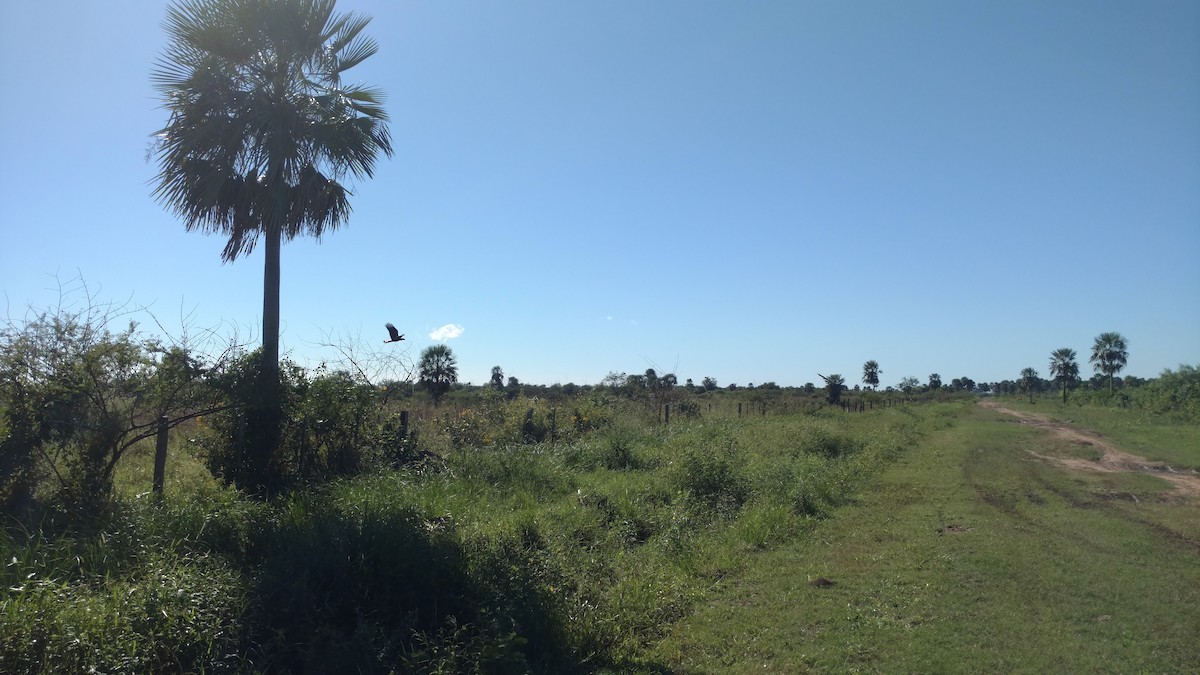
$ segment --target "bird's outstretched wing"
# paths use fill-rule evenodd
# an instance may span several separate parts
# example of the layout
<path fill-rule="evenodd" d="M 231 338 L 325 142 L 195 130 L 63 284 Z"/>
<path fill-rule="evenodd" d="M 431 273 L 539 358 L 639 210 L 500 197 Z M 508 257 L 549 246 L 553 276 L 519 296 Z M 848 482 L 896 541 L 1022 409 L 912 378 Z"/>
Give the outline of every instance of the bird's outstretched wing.
<path fill-rule="evenodd" d="M 390 340 L 386 340 L 385 342 L 394 342 L 403 340 L 404 335 L 401 335 L 393 324 L 389 322 L 385 324 L 390 336 Z"/>

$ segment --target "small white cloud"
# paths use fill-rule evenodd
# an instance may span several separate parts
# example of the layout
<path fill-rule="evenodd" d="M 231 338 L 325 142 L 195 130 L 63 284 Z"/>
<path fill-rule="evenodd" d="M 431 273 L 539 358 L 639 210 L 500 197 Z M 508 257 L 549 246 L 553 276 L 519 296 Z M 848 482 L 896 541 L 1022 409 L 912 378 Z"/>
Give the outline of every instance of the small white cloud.
<path fill-rule="evenodd" d="M 464 331 L 464 327 L 450 323 L 442 326 L 429 333 L 429 338 L 433 340 L 449 340 L 459 337 Z"/>
<path fill-rule="evenodd" d="M 606 318 L 607 321 L 612 321 L 614 317 L 611 315 L 607 315 Z"/>

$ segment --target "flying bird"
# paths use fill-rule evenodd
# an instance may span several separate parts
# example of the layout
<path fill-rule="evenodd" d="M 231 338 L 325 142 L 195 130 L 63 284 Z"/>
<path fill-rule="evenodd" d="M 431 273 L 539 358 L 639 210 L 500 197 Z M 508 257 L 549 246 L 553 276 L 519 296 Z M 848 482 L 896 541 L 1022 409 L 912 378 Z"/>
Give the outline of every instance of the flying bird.
<path fill-rule="evenodd" d="M 385 340 L 384 343 L 388 343 L 402 341 L 404 340 L 404 335 L 399 333 L 395 326 L 390 322 L 385 324 L 390 336 L 390 340 Z"/>

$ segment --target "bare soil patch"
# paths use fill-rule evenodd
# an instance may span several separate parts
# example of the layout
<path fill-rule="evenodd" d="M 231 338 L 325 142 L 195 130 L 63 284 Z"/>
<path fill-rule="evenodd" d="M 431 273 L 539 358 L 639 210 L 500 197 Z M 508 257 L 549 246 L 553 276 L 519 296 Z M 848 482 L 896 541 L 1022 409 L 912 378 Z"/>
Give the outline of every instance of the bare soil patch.
<path fill-rule="evenodd" d="M 1040 454 L 1027 447 L 1026 452 L 1042 460 L 1072 469 L 1106 473 L 1131 472 L 1150 473 L 1170 482 L 1187 499 L 1200 502 L 1200 476 L 1193 471 L 1179 472 L 1164 462 L 1154 462 L 1115 447 L 1100 435 L 1037 414 L 1018 411 L 1006 407 L 995 401 L 987 400 L 982 402 L 981 406 L 1016 417 L 1016 423 L 1043 428 L 1060 438 L 1076 444 L 1089 446 L 1099 451 L 1100 457 L 1096 460 L 1067 457 L 1054 457 Z"/>

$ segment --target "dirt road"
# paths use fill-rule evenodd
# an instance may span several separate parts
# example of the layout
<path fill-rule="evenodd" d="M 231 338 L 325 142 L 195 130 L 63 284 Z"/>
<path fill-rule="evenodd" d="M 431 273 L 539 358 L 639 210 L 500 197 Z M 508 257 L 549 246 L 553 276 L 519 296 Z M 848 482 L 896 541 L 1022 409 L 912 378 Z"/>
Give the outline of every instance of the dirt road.
<path fill-rule="evenodd" d="M 1117 448 L 1097 434 L 1037 414 L 1018 411 L 1008 408 L 993 400 L 985 400 L 980 404 L 987 408 L 1016 417 L 1018 423 L 1043 428 L 1068 441 L 1092 447 L 1101 452 L 1101 457 L 1097 460 L 1067 457 L 1055 457 L 1039 454 L 1028 448 L 1029 453 L 1045 461 L 1073 469 L 1106 473 L 1123 472 L 1135 472 L 1150 473 L 1170 482 L 1189 500 L 1200 502 L 1200 476 L 1191 471 L 1179 472 L 1163 462 L 1153 462 Z"/>

